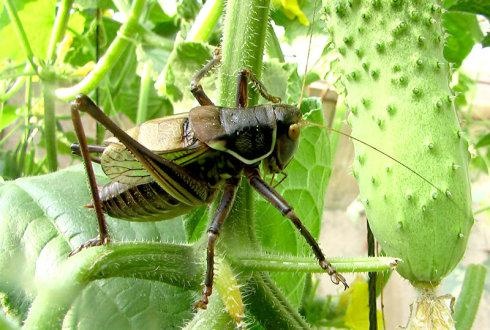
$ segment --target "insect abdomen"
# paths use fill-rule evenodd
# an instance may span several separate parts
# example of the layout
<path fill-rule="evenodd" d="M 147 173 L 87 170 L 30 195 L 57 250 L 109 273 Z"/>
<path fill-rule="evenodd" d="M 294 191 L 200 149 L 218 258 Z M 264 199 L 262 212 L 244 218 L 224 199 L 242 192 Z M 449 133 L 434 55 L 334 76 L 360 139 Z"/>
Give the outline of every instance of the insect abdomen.
<path fill-rule="evenodd" d="M 113 182 L 100 188 L 100 196 L 104 212 L 113 217 L 133 221 L 157 221 L 174 218 L 179 215 L 186 213 L 195 206 L 185 205 L 174 198 L 161 188 L 156 182 L 152 182 L 134 186 L 130 186 L 117 182 Z"/>

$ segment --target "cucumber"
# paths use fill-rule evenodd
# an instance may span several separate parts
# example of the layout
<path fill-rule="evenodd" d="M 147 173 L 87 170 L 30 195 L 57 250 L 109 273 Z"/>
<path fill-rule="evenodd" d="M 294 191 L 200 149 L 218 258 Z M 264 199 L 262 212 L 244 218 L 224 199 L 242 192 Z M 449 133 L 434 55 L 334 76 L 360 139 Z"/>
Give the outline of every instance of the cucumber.
<path fill-rule="evenodd" d="M 401 165 L 380 152 L 360 143 L 355 143 L 356 156 L 352 170 L 359 183 L 360 195 L 373 232 L 386 254 L 403 259 L 396 270 L 415 286 L 423 288 L 434 287 L 457 265 L 464 253 L 473 220 L 468 169 L 467 141 L 462 133 L 453 103 L 453 94 L 449 86 L 451 70 L 443 55 L 444 33 L 441 20 L 442 10 L 440 1 L 374 0 L 369 1 L 351 0 L 333 0 L 326 3 L 327 27 L 340 56 L 335 68 L 347 93 L 345 101 L 349 109 L 353 136 L 372 145 L 405 165 Z"/>

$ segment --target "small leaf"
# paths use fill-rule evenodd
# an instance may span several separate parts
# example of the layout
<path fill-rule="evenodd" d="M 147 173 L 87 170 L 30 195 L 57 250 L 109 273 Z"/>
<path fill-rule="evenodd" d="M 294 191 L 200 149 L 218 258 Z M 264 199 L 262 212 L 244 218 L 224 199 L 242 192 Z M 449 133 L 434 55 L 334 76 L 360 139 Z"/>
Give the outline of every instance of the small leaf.
<path fill-rule="evenodd" d="M 480 148 L 485 146 L 489 146 L 490 144 L 490 133 L 487 134 L 480 138 L 476 145 L 476 148 Z"/>
<path fill-rule="evenodd" d="M 175 45 L 174 49 L 170 55 L 164 69 L 160 74 L 156 82 L 155 86 L 159 94 L 165 95 L 173 102 L 182 100 L 185 96 L 186 99 L 193 99 L 190 91 L 189 84 L 194 74 L 205 65 L 205 64 L 211 57 L 211 48 L 203 43 L 191 42 L 181 42 Z"/>
<path fill-rule="evenodd" d="M 345 326 L 350 329 L 355 330 L 360 330 L 369 329 L 369 314 L 368 291 L 368 283 L 361 278 L 359 276 L 351 285 L 349 289 L 342 293 L 341 298 L 342 304 L 346 304 L 346 310 L 344 318 Z M 377 314 L 378 329 L 384 329 L 382 314 L 378 309 Z"/>
<path fill-rule="evenodd" d="M 16 108 L 13 106 L 0 104 L 0 131 L 2 130 L 13 123 L 18 117 L 16 113 Z"/>
<path fill-rule="evenodd" d="M 483 37 L 480 27 L 477 20 L 476 15 L 462 12 L 446 12 L 443 17 L 443 25 L 448 35 L 444 49 L 444 56 L 448 61 L 453 63 L 457 66 L 460 66 L 462 62 L 470 52 L 474 44 L 481 41 Z"/>
<path fill-rule="evenodd" d="M 489 47 L 490 45 L 490 33 L 487 33 L 484 37 L 481 42 L 483 47 Z"/>
<path fill-rule="evenodd" d="M 490 2 L 488 1 L 463 0 L 455 0 L 449 5 L 447 9 L 451 11 L 461 11 L 481 15 L 485 16 L 490 19 Z"/>

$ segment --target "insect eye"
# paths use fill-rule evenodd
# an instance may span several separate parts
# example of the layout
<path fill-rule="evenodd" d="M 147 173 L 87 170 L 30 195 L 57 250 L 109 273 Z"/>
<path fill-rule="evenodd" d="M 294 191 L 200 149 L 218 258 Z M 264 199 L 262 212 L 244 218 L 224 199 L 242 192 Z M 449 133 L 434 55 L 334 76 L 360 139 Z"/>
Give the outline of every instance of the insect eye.
<path fill-rule="evenodd" d="M 300 128 L 298 124 L 294 124 L 289 126 L 288 135 L 289 138 L 293 140 L 297 140 L 299 138 L 300 132 Z"/>

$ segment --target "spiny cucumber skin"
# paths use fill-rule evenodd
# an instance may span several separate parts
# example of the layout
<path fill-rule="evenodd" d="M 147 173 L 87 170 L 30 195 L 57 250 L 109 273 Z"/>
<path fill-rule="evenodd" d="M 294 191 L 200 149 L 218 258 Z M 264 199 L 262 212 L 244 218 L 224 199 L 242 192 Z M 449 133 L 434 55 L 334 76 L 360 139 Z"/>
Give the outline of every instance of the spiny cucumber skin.
<path fill-rule="evenodd" d="M 470 229 L 473 223 L 468 168 L 467 144 L 462 134 L 452 101 L 452 94 L 449 86 L 450 68 L 443 56 L 443 32 L 441 22 L 442 9 L 439 1 L 405 0 L 333 0 L 326 2 L 327 26 L 340 55 L 336 68 L 346 91 L 346 102 L 351 111 L 349 119 L 352 126 L 352 135 L 374 146 L 408 166 L 433 184 L 433 186 L 399 164 L 365 145 L 355 143 L 356 155 L 353 171 L 359 182 L 360 192 L 373 233 L 386 253 L 404 259 L 397 271 L 418 286 L 435 285 L 456 266 L 464 253 Z"/>

